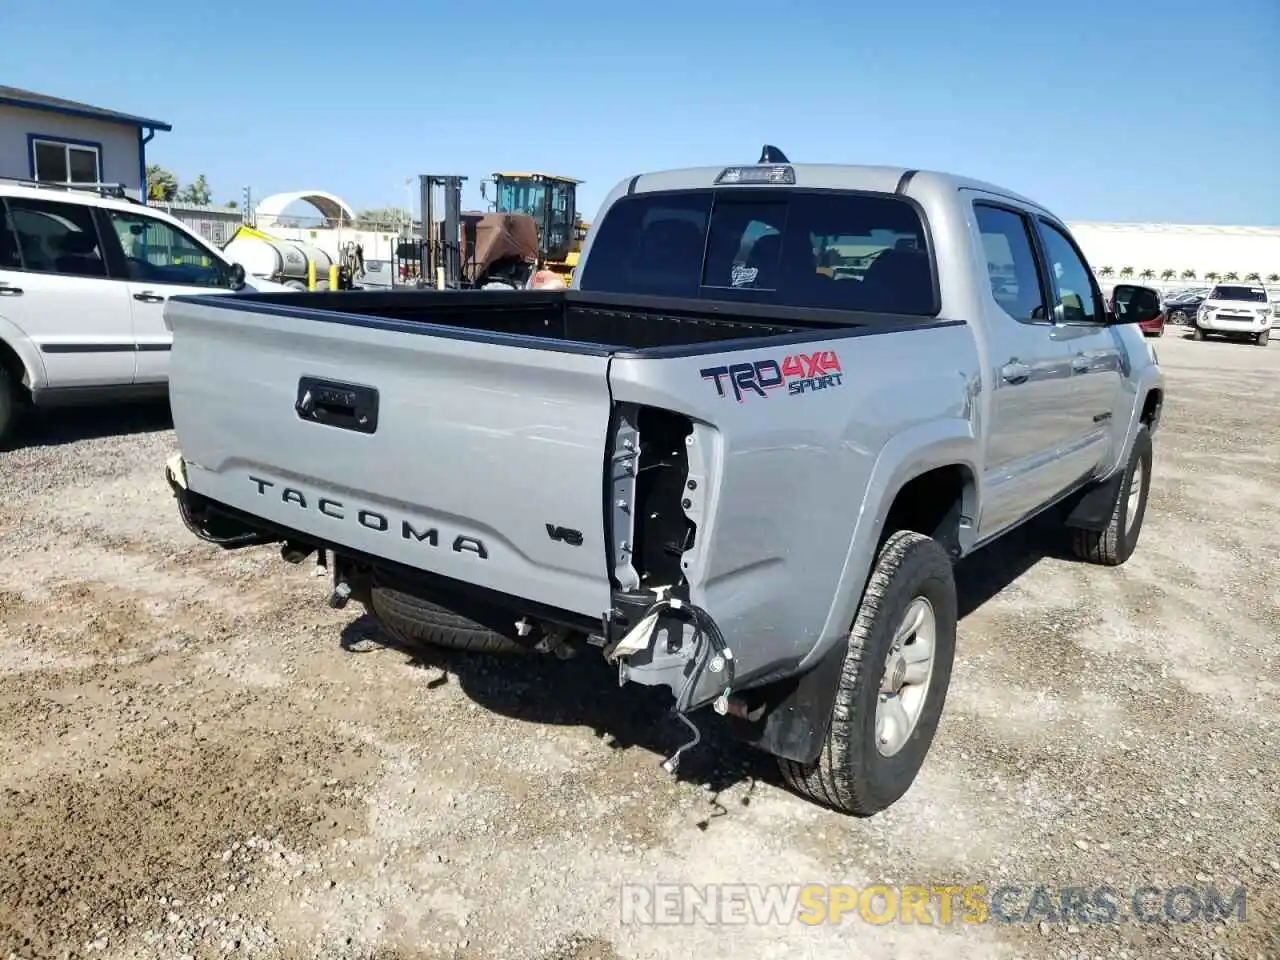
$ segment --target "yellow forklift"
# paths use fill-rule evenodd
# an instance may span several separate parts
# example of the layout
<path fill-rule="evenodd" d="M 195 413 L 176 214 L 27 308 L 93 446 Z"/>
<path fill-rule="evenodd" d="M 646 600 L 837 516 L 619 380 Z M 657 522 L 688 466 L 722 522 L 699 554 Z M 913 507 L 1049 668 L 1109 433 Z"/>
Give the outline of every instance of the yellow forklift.
<path fill-rule="evenodd" d="M 563 275 L 566 285 L 571 281 L 589 225 L 579 218 L 576 203 L 576 188 L 582 181 L 562 176 L 533 172 L 499 172 L 481 183 L 482 196 L 487 197 L 487 188 L 491 183 L 494 193 L 489 207 L 493 212 L 531 216 L 537 224 L 539 239 L 539 268 Z"/>

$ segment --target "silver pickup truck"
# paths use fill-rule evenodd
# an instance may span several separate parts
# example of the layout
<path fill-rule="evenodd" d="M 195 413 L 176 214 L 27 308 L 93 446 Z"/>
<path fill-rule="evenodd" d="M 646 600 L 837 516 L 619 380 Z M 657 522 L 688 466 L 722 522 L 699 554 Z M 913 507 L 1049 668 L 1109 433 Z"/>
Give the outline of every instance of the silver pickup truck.
<path fill-rule="evenodd" d="M 694 736 L 665 762 L 669 770 L 699 733 L 689 715 L 710 706 L 740 738 L 778 757 L 785 781 L 812 800 L 860 816 L 888 807 L 910 787 L 930 748 L 949 683 L 958 621 L 952 563 L 1050 508 L 1082 560 L 1121 565 L 1132 553 L 1143 521 L 1164 382 L 1153 351 L 1134 324 L 1161 309 L 1132 291 L 1121 317 L 1108 312 L 1089 267 L 1062 221 L 1034 202 L 991 184 L 915 169 L 758 163 L 630 176 L 604 200 L 569 291 L 421 291 L 173 297 L 165 309 L 173 340 L 169 395 L 181 452 L 166 467 L 183 519 L 196 535 L 229 548 L 275 543 L 292 563 L 312 557 L 332 570 L 334 606 L 356 598 L 399 638 L 492 651 L 532 650 L 567 655 L 597 646 L 625 681 L 670 688 L 676 715 Z"/>

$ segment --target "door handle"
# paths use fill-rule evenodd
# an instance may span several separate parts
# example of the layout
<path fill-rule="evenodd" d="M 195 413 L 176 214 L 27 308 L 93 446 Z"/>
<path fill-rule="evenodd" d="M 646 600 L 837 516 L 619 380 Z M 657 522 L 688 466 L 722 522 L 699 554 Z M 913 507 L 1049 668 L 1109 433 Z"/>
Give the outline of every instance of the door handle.
<path fill-rule="evenodd" d="M 1001 375 L 1006 382 L 1013 384 L 1017 384 L 1022 383 L 1029 379 L 1031 370 L 1028 365 L 1016 360 L 1012 360 L 1001 368 Z"/>
<path fill-rule="evenodd" d="M 134 300 L 151 303 L 162 302 L 167 298 L 151 291 L 143 291 L 133 295 Z"/>
<path fill-rule="evenodd" d="M 1086 357 L 1082 355 L 1078 355 L 1073 358 L 1072 364 L 1072 368 L 1075 373 L 1085 373 L 1089 371 L 1090 367 L 1090 360 Z"/>
<path fill-rule="evenodd" d="M 8 284 L 0 283 L 0 296 L 20 296 L 24 294 L 22 288 L 16 287 Z"/>

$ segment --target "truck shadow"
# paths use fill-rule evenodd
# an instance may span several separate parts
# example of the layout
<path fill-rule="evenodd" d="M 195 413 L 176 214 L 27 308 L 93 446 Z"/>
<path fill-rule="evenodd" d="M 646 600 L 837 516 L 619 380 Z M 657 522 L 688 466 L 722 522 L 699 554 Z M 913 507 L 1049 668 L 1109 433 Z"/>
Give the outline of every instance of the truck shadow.
<path fill-rule="evenodd" d="M 1071 553 L 1066 533 L 1056 511 L 1050 510 L 1018 527 L 956 565 L 954 571 L 956 582 L 959 617 L 961 621 L 1003 591 L 1041 560 L 1050 559 L 1073 563 L 1084 563 Z"/>
<path fill-rule="evenodd" d="M 665 690 L 633 685 L 620 689 L 616 672 L 593 647 L 566 661 L 543 655 L 513 656 L 486 655 L 426 646 L 408 646 L 381 629 L 367 613 L 348 624 L 341 637 L 342 648 L 353 653 L 389 648 L 404 654 L 410 667 L 438 674 L 426 682 L 429 688 L 455 683 L 482 709 L 532 724 L 586 726 L 616 750 L 639 749 L 652 755 L 656 776 L 667 776 L 658 764 L 690 740 L 689 730 L 671 714 L 672 697 Z M 724 719 L 707 709 L 695 714 L 701 742 L 681 755 L 677 778 L 708 790 L 710 814 L 697 825 L 703 829 L 735 807 L 749 805 L 753 786 L 759 780 L 785 789 L 772 758 L 734 739 Z M 1066 556 L 1056 548 L 1058 527 L 1051 520 L 1031 522 L 955 567 L 961 621 L 997 595 L 1042 558 Z M 747 789 L 734 791 L 732 800 L 720 801 L 719 795 L 744 783 Z"/>
<path fill-rule="evenodd" d="M 166 398 L 90 407 L 33 408 L 25 411 L 20 428 L 7 449 L 52 447 L 88 440 L 171 430 L 173 426 L 170 407 Z"/>

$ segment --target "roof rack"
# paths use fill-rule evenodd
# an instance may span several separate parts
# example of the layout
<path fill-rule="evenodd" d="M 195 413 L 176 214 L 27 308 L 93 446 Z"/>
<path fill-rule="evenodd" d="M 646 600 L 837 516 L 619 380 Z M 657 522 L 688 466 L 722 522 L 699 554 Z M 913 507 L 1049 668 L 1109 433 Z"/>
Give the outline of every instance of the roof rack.
<path fill-rule="evenodd" d="M 79 191 L 96 193 L 101 196 L 124 200 L 139 205 L 139 201 L 129 196 L 123 183 L 107 183 L 103 182 L 83 183 L 67 183 L 0 176 L 0 182 L 11 183 L 29 187 L 65 191 Z"/>

